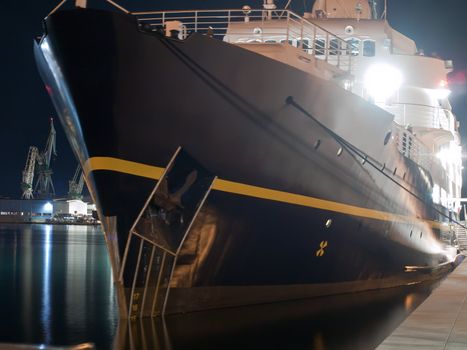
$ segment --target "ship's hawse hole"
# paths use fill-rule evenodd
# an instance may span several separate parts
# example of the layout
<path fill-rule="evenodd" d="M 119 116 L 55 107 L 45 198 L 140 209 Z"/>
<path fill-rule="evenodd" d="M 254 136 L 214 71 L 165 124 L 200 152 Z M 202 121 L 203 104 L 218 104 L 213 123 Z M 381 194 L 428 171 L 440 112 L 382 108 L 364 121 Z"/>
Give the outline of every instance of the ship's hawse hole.
<path fill-rule="evenodd" d="M 388 145 L 386 144 L 388 143 L 390 139 L 392 134 L 390 130 L 386 135 L 384 139 L 384 145 Z"/>

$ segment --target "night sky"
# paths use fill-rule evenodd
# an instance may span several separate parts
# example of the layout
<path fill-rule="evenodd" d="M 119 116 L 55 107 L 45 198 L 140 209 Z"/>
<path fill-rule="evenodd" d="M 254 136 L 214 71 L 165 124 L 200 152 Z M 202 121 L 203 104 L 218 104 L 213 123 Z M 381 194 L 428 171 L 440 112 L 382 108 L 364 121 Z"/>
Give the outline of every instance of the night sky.
<path fill-rule="evenodd" d="M 19 197 L 21 193 L 20 188 L 21 174 L 24 167 L 29 146 L 34 145 L 43 150 L 48 134 L 50 116 L 55 117 L 56 113 L 40 79 L 33 57 L 33 38 L 41 33 L 41 21 L 59 1 L 43 0 L 0 0 L 1 19 L 0 24 L 2 44 L 0 58 L 0 115 L 1 119 L 0 134 L 0 196 Z M 426 55 L 434 53 L 445 59 L 453 59 L 455 70 L 450 79 L 451 101 L 454 111 L 461 123 L 461 132 L 467 141 L 467 91 L 464 72 L 467 72 L 467 2 L 463 0 L 388 0 L 388 19 L 392 27 L 415 40 L 419 48 L 423 48 Z M 167 0 L 122 0 L 117 2 L 131 11 L 146 10 L 212 8 L 240 8 L 247 3 L 253 8 L 260 8 L 262 0 L 244 0 L 240 1 L 228 0 L 173 1 Z M 68 181 L 73 175 L 77 163 L 65 138 L 63 130 L 57 117 L 55 125 L 57 132 L 57 148 L 58 156 L 53 165 L 56 190 L 59 196 L 66 196 Z M 304 8 L 311 9 L 312 0 L 292 0 L 292 9 L 302 14 Z M 287 1 L 280 0 L 276 1 L 277 7 L 283 7 Z M 467 193 L 467 179 L 464 173 L 464 193 Z"/>

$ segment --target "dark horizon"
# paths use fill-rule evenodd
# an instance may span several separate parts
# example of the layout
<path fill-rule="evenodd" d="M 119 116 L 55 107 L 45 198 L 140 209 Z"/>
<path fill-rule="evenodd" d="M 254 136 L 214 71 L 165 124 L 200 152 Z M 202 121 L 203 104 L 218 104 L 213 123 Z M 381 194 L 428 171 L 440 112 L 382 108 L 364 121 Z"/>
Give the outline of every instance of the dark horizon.
<path fill-rule="evenodd" d="M 2 70 L 2 82 L 0 92 L 2 99 L 2 116 L 3 126 L 0 130 L 0 161 L 3 165 L 2 180 L 0 184 L 0 195 L 18 199 L 21 195 L 20 184 L 29 146 L 37 146 L 40 150 L 44 148 L 49 130 L 49 118 L 54 116 L 57 133 L 57 158 L 53 164 L 55 189 L 58 196 L 66 196 L 69 181 L 73 176 L 77 162 L 69 146 L 54 109 L 41 80 L 34 61 L 32 46 L 34 38 L 42 33 L 41 22 L 43 17 L 58 4 L 58 1 L 46 0 L 41 2 L 29 1 L 3 4 L 1 24 L 4 52 L 0 57 L 0 66 Z M 445 59 L 451 59 L 454 64 L 454 72 L 450 75 L 451 101 L 453 110 L 460 122 L 460 130 L 463 140 L 467 140 L 467 90 L 465 78 L 467 70 L 467 50 L 464 46 L 464 38 L 467 31 L 467 25 L 463 17 L 467 4 L 458 0 L 446 0 L 441 5 L 438 1 L 414 0 L 388 0 L 388 20 L 392 27 L 413 39 L 426 55 L 438 55 Z M 223 0 L 219 1 L 174 1 L 165 0 L 159 1 L 128 0 L 117 2 L 130 10 L 202 8 L 241 8 L 245 3 L 254 8 L 260 8 L 262 0 L 248 1 Z M 291 5 L 296 12 L 303 13 L 305 8 L 311 9 L 312 0 L 300 1 L 294 0 Z M 287 1 L 276 1 L 277 7 L 283 7 Z M 467 186 L 464 186 L 463 197 L 467 195 Z M 464 183 L 467 183 L 467 178 L 464 171 Z M 88 1 L 91 5 L 96 1 Z"/>

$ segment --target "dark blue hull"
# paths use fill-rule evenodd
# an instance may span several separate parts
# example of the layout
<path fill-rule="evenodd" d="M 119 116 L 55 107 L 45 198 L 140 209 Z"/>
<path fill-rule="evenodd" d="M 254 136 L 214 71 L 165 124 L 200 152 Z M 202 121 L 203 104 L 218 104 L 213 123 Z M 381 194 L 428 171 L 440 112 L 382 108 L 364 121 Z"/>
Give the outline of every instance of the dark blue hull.
<path fill-rule="evenodd" d="M 87 184 L 98 204 L 102 222 L 116 221 L 118 248 L 112 242 L 114 268 L 120 268 L 130 229 L 175 151 L 180 147 L 218 178 L 183 242 L 171 278 L 171 294 L 193 299 L 190 306 L 173 307 L 179 311 L 303 297 L 395 286 L 429 278 L 431 271 L 448 270 L 449 257 L 442 248 L 449 218 L 432 205 L 430 184 L 425 171 L 399 153 L 393 143 L 383 141 L 392 127 L 392 116 L 333 84 L 252 52 L 197 34 L 184 41 L 173 40 L 140 28 L 133 17 L 117 13 L 89 10 L 57 12 L 46 20 L 46 34 L 36 46 L 36 59 L 44 81 L 47 85 L 71 144 L 87 174 Z M 136 266 L 150 251 L 135 244 L 130 246 L 126 264 Z M 121 285 L 131 289 L 134 274 L 123 271 Z M 407 272 L 407 266 L 430 269 L 430 274 Z M 333 94 L 339 97 L 338 101 L 323 97 Z M 362 148 L 374 139 L 374 147 Z M 369 136 L 362 142 L 359 132 Z M 244 295 L 235 299 L 236 291 Z M 106 226 L 110 238 L 112 229 Z"/>

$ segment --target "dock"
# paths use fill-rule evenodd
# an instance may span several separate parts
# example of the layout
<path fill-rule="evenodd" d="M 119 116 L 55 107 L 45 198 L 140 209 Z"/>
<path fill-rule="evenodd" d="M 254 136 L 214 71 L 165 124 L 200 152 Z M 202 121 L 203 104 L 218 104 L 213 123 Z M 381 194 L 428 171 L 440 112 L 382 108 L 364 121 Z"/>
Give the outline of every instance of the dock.
<path fill-rule="evenodd" d="M 467 258 L 441 283 L 441 284 L 397 329 L 377 347 L 377 350 L 388 350 L 399 349 L 410 350 L 414 349 L 437 350 L 448 350 L 467 349 Z"/>

